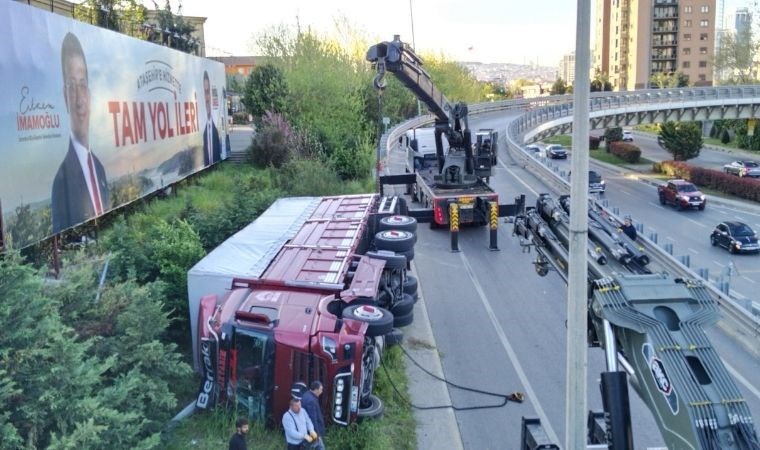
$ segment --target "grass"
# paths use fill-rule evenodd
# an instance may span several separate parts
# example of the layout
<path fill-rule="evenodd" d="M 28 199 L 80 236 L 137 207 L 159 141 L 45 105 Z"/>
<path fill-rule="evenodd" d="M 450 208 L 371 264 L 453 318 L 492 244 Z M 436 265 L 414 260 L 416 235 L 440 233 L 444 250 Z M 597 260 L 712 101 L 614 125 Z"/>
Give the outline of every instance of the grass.
<path fill-rule="evenodd" d="M 628 166 L 634 164 L 639 165 L 643 165 L 647 164 L 651 165 L 655 162 L 646 158 L 640 158 L 638 163 L 630 163 L 622 159 L 611 153 L 607 153 L 604 149 L 599 149 L 597 150 L 590 150 L 590 157 L 603 162 L 619 166 Z"/>
<path fill-rule="evenodd" d="M 327 448 L 354 450 L 414 449 L 416 445 L 416 424 L 407 400 L 408 382 L 404 369 L 403 353 L 396 347 L 387 350 L 383 357 L 383 365 L 375 375 L 376 385 L 375 393 L 382 399 L 385 405 L 385 414 L 380 420 L 371 420 L 345 427 L 329 426 L 324 441 Z M 228 440 L 235 429 L 235 415 L 221 410 L 217 410 L 206 413 L 197 412 L 166 435 L 162 447 L 168 450 L 183 450 L 187 449 L 208 450 L 218 450 L 226 447 Z M 260 423 L 252 423 L 247 439 L 250 448 L 266 450 L 284 449 L 284 435 L 280 429 L 268 429 Z M 400 399 L 393 389 L 393 385 L 406 397 Z"/>
<path fill-rule="evenodd" d="M 543 140 L 543 143 L 548 144 L 558 144 L 562 145 L 566 147 L 571 147 L 572 141 L 572 137 L 569 135 L 556 135 Z"/>

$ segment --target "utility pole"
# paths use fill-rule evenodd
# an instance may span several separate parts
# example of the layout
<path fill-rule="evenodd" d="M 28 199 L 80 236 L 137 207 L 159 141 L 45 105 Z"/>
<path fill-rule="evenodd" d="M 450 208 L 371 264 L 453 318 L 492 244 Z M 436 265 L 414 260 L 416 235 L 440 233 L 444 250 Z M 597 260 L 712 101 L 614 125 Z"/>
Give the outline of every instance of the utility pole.
<path fill-rule="evenodd" d="M 588 275 L 586 250 L 588 238 L 588 155 L 590 78 L 590 0 L 577 0 L 575 79 L 573 106 L 573 122 L 571 168 L 572 172 L 571 193 L 567 316 L 568 323 L 567 330 L 565 449 L 586 449 L 587 375 L 587 291 Z"/>

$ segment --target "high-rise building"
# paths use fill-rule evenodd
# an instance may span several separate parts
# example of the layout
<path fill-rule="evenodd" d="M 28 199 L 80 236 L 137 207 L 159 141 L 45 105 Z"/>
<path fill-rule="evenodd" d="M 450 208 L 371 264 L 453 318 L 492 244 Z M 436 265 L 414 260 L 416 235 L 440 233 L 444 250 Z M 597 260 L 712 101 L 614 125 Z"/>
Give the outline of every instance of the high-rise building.
<path fill-rule="evenodd" d="M 570 52 L 572 53 L 564 55 L 560 61 L 558 69 L 558 77 L 565 81 L 568 86 L 574 84 L 575 72 L 575 52 Z"/>
<path fill-rule="evenodd" d="M 714 53 L 716 0 L 596 0 L 596 18 L 594 70 L 607 75 L 615 90 L 632 90 L 650 87 L 650 78 L 658 73 L 673 74 L 679 72 L 687 76 L 690 82 L 697 86 L 711 85 L 713 76 L 711 64 Z"/>
<path fill-rule="evenodd" d="M 750 35 L 752 18 L 748 7 L 741 7 L 736 9 L 734 24 L 736 41 L 739 45 L 747 44 L 752 35 Z"/>

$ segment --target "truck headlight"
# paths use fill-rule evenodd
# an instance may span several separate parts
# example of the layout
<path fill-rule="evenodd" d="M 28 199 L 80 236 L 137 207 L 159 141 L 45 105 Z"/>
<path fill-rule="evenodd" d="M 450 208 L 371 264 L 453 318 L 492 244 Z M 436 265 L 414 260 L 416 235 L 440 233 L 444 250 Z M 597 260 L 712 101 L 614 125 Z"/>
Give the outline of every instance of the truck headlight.
<path fill-rule="evenodd" d="M 736 243 L 735 241 L 735 244 L 736 248 L 740 248 L 742 247 L 742 243 L 737 241 Z"/>
<path fill-rule="evenodd" d="M 336 382 L 336 391 L 339 393 L 343 392 L 345 387 L 344 382 L 345 381 L 341 378 L 339 378 Z"/>
<path fill-rule="evenodd" d="M 704 196 L 706 195 L 700 195 L 700 200 L 704 201 L 706 197 Z"/>
<path fill-rule="evenodd" d="M 342 411 L 342 406 L 336 406 L 334 412 L 335 417 L 339 419 L 343 416 Z"/>
<path fill-rule="evenodd" d="M 685 195 L 683 195 L 679 196 L 679 198 L 680 200 L 688 202 L 689 201 L 689 197 Z"/>
<path fill-rule="evenodd" d="M 337 404 L 342 404 L 343 400 L 343 396 L 342 392 L 337 392 L 335 395 L 334 403 Z"/>

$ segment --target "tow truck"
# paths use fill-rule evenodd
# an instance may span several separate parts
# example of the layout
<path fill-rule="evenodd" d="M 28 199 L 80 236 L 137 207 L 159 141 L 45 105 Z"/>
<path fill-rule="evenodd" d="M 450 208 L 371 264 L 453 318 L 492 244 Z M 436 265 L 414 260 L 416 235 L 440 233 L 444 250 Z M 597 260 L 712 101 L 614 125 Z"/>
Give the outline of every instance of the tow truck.
<path fill-rule="evenodd" d="M 383 402 L 373 394 L 374 380 L 385 347 L 403 338 L 399 328 L 412 323 L 417 282 L 407 271 L 408 261 L 413 258 L 416 226 L 414 219 L 399 214 L 404 208 L 404 199 L 370 194 L 279 199 L 253 222 L 213 250 L 188 272 L 188 290 L 195 367 L 203 376 L 195 404 L 197 410 L 223 406 L 273 426 L 287 409 L 292 395 L 298 396 L 312 380 L 324 383 L 324 394 L 320 398 L 326 418 L 339 425 L 347 425 L 361 418 L 374 418 L 383 414 Z"/>
<path fill-rule="evenodd" d="M 405 174 L 380 176 L 380 187 L 388 185 L 406 185 L 414 201 L 421 204 L 422 208 L 409 210 L 409 214 L 419 222 L 429 222 L 432 228 L 448 226 L 452 231 L 458 231 L 460 224 L 489 225 L 493 231 L 491 235 L 491 248 L 495 248 L 495 232 L 499 217 L 516 215 L 522 208 L 521 197 L 512 204 L 499 204 L 498 194 L 488 184 L 497 160 L 496 147 L 499 133 L 490 129 L 484 129 L 477 133 L 475 143 L 468 122 L 468 105 L 462 102 L 451 104 L 437 88 L 424 68 L 422 60 L 409 45 L 401 41 L 399 35 L 395 35 L 393 41 L 385 41 L 371 46 L 367 52 L 366 59 L 375 65 L 377 73 L 373 81 L 375 88 L 382 92 L 385 86 L 383 79 L 386 73 L 390 72 L 424 104 L 434 116 L 433 138 L 435 143 L 435 157 L 425 157 L 411 158 Z M 448 142 L 448 152 L 444 148 L 443 138 Z"/>
<path fill-rule="evenodd" d="M 589 222 L 588 263 L 589 283 L 588 312 L 589 316 L 588 343 L 590 347 L 602 347 L 605 351 L 607 370 L 601 374 L 602 412 L 589 411 L 588 420 L 588 448 L 634 449 L 627 384 L 631 385 L 652 412 L 667 447 L 671 449 L 732 450 L 759 450 L 760 445 L 748 405 L 702 328 L 716 323 L 719 315 L 717 304 L 701 280 L 678 278 L 651 268 L 650 257 L 641 246 L 627 237 L 611 215 L 592 201 L 588 207 Z M 537 254 L 534 264 L 540 277 L 554 270 L 567 282 L 569 262 L 569 197 L 563 196 L 558 200 L 541 193 L 534 208 L 530 208 L 514 220 L 514 232 L 526 250 L 535 249 Z M 555 444 L 547 441 L 539 419 L 523 418 L 520 450 L 560 448 Z"/>

